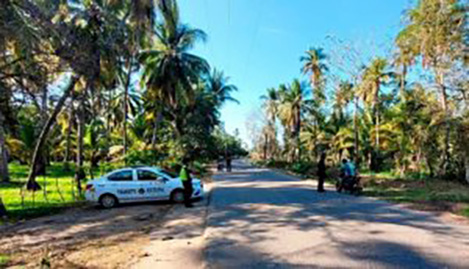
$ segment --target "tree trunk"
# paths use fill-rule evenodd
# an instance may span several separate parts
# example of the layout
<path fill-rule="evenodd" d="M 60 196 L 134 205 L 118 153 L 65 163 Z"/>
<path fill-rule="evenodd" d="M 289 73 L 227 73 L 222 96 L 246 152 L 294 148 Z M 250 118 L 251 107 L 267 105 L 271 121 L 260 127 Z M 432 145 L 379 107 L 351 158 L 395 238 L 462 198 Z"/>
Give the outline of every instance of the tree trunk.
<path fill-rule="evenodd" d="M 267 155 L 268 141 L 268 135 L 266 134 L 264 134 L 264 140 L 263 155 L 263 160 L 265 161 L 267 159 Z"/>
<path fill-rule="evenodd" d="M 355 97 L 354 104 L 354 128 L 354 147 L 355 147 L 354 151 L 354 155 L 355 163 L 357 166 L 358 168 L 360 160 L 359 155 L 359 139 L 358 120 L 358 108 L 359 110 L 358 103 L 358 97 Z"/>
<path fill-rule="evenodd" d="M 440 165 L 440 175 L 446 175 L 448 163 L 450 158 L 449 147 L 451 128 L 451 124 L 449 120 L 449 114 L 447 102 L 447 97 L 446 87 L 444 84 L 444 74 L 440 71 L 436 71 L 436 75 L 437 83 L 440 89 L 441 93 L 441 104 L 443 109 L 445 126 L 445 134 L 443 150 L 443 154 Z"/>
<path fill-rule="evenodd" d="M 77 184 L 77 188 L 79 196 L 81 195 L 81 182 L 86 176 L 83 168 L 84 148 L 83 142 L 84 138 L 85 120 L 85 112 L 84 108 L 85 92 L 82 92 L 80 98 L 80 103 L 77 112 L 78 125 L 77 132 L 77 151 L 76 162 L 75 183 Z"/>
<path fill-rule="evenodd" d="M 405 97 L 406 78 L 407 76 L 407 65 L 405 64 L 403 64 L 402 69 L 402 75 L 400 83 L 400 92 L 401 100 L 404 101 L 405 101 L 406 98 Z"/>
<path fill-rule="evenodd" d="M 380 140 L 379 132 L 380 124 L 380 103 L 379 98 L 380 86 L 381 82 L 378 80 L 375 85 L 376 89 L 375 94 L 373 108 L 375 115 L 375 131 L 376 141 L 375 139 L 376 145 L 375 143 L 376 149 L 376 154 L 379 150 Z"/>
<path fill-rule="evenodd" d="M 55 107 L 52 113 L 49 117 L 41 132 L 36 144 L 31 163 L 31 167 L 30 172 L 28 178 L 27 186 L 26 186 L 28 190 L 38 190 L 42 187 L 38 184 L 35 179 L 36 175 L 35 173 L 36 169 L 35 168 L 39 160 L 39 155 L 42 154 L 42 150 L 43 146 L 46 142 L 47 136 L 52 126 L 55 121 L 57 116 L 61 110 L 66 100 L 74 89 L 75 85 L 79 79 L 79 75 L 73 75 L 70 82 L 69 86 L 65 89 L 61 97 Z"/>
<path fill-rule="evenodd" d="M 66 139 L 66 146 L 64 160 L 64 169 L 67 171 L 71 170 L 70 169 L 69 163 L 70 155 L 71 141 L 71 137 L 72 127 L 74 122 L 73 107 L 73 98 L 70 103 L 68 114 L 69 119 L 68 123 Z"/>
<path fill-rule="evenodd" d="M 299 107 L 297 113 L 297 118 L 296 135 L 296 139 L 297 155 L 297 161 L 301 161 L 301 145 L 300 141 L 301 127 L 302 122 L 301 115 L 301 107 Z M 318 127 L 319 129 L 319 126 Z"/>
<path fill-rule="evenodd" d="M 48 91 L 47 86 L 44 86 L 43 88 L 41 104 L 41 114 L 40 125 L 43 126 L 46 124 L 48 116 L 48 107 L 47 103 L 48 99 Z M 36 168 L 35 174 L 38 175 L 46 175 L 46 168 L 48 164 L 47 162 L 48 156 L 48 151 L 44 150 L 40 156 L 39 154 L 39 159 Z"/>
<path fill-rule="evenodd" d="M 5 144 L 4 120 L 4 117 L 1 110 L 0 111 L 0 182 L 9 182 L 10 178 L 9 176 L 8 163 L 8 157 Z"/>
<path fill-rule="evenodd" d="M 468 157 L 466 153 L 465 162 L 465 179 L 468 184 L 469 182 L 469 155 Z"/>
<path fill-rule="evenodd" d="M 159 124 L 162 120 L 163 116 L 161 111 L 159 111 L 155 120 L 152 136 L 151 147 L 152 150 L 156 150 L 156 149 L 157 131 L 159 127 Z"/>
<path fill-rule="evenodd" d="M 5 217 L 7 215 L 7 211 L 4 205 L 1 196 L 0 199 L 0 217 Z"/>
<path fill-rule="evenodd" d="M 128 96 L 131 78 L 132 70 L 132 56 L 129 56 L 128 63 L 127 62 L 128 69 L 127 76 L 124 89 L 124 96 L 123 107 L 124 112 L 123 133 L 123 146 L 124 162 L 126 162 L 125 155 L 126 157 L 127 151 L 128 142 L 127 131 L 128 107 L 127 105 L 128 101 Z"/>

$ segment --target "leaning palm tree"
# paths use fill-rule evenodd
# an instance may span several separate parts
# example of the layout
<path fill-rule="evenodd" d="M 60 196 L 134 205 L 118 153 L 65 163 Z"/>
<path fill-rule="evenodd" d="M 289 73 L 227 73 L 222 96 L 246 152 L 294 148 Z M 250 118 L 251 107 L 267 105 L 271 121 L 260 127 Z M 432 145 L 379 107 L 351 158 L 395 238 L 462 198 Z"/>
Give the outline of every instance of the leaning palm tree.
<path fill-rule="evenodd" d="M 167 106 L 167 111 L 173 123 L 175 134 L 179 136 L 183 135 L 183 128 L 179 119 L 178 110 L 182 104 L 194 104 L 194 86 L 198 83 L 200 76 L 209 73 L 209 65 L 205 60 L 189 52 L 194 46 L 197 41 L 205 41 L 207 35 L 201 30 L 192 28 L 180 22 L 177 4 L 172 1 L 167 1 L 163 14 L 163 22 L 156 24 L 156 38 L 153 43 L 151 49 L 141 52 L 139 58 L 143 66 L 143 81 L 146 85 L 147 90 L 153 97 L 158 99 Z"/>

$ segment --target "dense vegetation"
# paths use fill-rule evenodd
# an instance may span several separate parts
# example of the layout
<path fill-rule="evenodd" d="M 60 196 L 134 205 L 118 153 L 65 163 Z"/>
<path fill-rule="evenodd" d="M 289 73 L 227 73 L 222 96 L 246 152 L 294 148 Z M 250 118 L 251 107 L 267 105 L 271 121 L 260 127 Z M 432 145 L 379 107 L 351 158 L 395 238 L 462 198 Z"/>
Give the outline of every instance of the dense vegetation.
<path fill-rule="evenodd" d="M 469 37 L 467 14 L 469 8 L 466 1 L 450 0 L 418 0 L 412 9 L 405 11 L 405 25 L 395 38 L 393 54 L 387 56 L 377 55 L 368 58 L 365 53 L 354 48 L 353 44 L 332 38 L 333 46 L 326 48 L 310 48 L 301 58 L 303 73 L 309 76 L 309 84 L 296 79 L 290 84 L 268 89 L 266 94 L 262 96 L 266 121 L 263 128 L 254 138 L 257 158 L 275 163 L 290 164 L 300 170 L 308 169 L 304 163 L 315 163 L 321 151 L 327 151 L 329 162 L 337 165 L 343 157 L 351 158 L 364 169 L 376 172 L 391 171 L 400 176 L 412 173 L 443 179 L 469 181 L 469 53 L 468 49 Z M 278 141 L 279 134 L 283 136 L 283 141 Z"/>
<path fill-rule="evenodd" d="M 112 0 L 41 1 L 37 0 L 0 0 L 0 183 L 15 180 L 9 172 L 9 163 L 28 165 L 27 190 L 39 190 L 42 186 L 35 177 L 48 174 L 48 168 L 53 163 L 60 163 L 64 170 L 73 170 L 77 191 L 81 192 L 81 181 L 92 176 L 92 170 L 100 171 L 100 167 L 109 163 L 124 165 L 141 164 L 171 166 L 184 156 L 200 163 L 227 154 L 244 154 L 240 140 L 225 133 L 220 125 L 220 109 L 226 101 L 237 101 L 230 96 L 237 89 L 220 70 L 212 69 L 207 61 L 190 52 L 195 45 L 206 40 L 206 35 L 202 30 L 191 27 L 180 20 L 177 3 L 173 0 Z"/>

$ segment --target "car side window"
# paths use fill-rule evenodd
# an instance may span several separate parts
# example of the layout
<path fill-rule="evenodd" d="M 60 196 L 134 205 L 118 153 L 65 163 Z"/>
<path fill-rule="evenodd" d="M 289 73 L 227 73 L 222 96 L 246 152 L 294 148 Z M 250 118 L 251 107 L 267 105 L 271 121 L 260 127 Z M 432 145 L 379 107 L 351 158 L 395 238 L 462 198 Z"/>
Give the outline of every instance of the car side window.
<path fill-rule="evenodd" d="M 133 179 L 132 170 L 124 170 L 112 174 L 108 176 L 108 180 L 113 181 L 132 181 Z"/>
<path fill-rule="evenodd" d="M 137 170 L 138 180 L 141 181 L 154 181 L 158 179 L 160 177 L 157 174 L 151 171 L 143 170 Z"/>

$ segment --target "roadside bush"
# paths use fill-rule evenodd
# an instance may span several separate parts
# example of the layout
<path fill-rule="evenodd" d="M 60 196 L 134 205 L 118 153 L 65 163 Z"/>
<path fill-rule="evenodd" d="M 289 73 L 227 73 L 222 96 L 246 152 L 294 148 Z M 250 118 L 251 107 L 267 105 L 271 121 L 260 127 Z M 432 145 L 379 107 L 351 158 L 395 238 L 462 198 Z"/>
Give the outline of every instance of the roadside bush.
<path fill-rule="evenodd" d="M 292 172 L 303 175 L 311 175 L 315 174 L 316 168 L 316 164 L 314 164 L 311 162 L 296 162 L 292 164 L 291 164 L 289 168 Z"/>
<path fill-rule="evenodd" d="M 266 166 L 272 168 L 276 168 L 283 169 L 288 167 L 289 165 L 289 163 L 285 161 L 269 160 L 265 162 Z"/>
<path fill-rule="evenodd" d="M 208 171 L 205 164 L 195 161 L 192 166 L 194 174 L 200 177 L 203 177 L 207 175 Z"/>
<path fill-rule="evenodd" d="M 151 150 L 136 150 L 129 152 L 125 157 L 125 159 L 127 164 L 132 166 L 139 165 L 154 165 L 162 161 L 166 156 L 165 154 L 161 154 L 159 151 Z"/>

